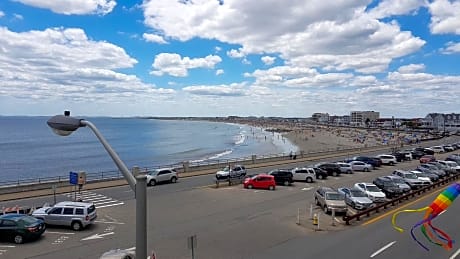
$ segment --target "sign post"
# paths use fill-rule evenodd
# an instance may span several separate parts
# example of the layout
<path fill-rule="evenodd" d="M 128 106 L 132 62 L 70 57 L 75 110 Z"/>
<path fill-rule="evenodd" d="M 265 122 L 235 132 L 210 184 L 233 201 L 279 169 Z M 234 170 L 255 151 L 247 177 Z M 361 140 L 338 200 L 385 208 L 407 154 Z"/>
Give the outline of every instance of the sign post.
<path fill-rule="evenodd" d="M 196 258 L 194 256 L 194 251 L 197 246 L 197 240 L 196 235 L 195 235 L 188 237 L 188 248 L 191 249 L 192 257 L 192 259 Z"/>
<path fill-rule="evenodd" d="M 78 173 L 74 172 L 70 171 L 72 172 L 69 172 L 69 183 L 75 186 L 74 189 L 74 201 L 76 201 L 76 186 L 78 183 Z"/>

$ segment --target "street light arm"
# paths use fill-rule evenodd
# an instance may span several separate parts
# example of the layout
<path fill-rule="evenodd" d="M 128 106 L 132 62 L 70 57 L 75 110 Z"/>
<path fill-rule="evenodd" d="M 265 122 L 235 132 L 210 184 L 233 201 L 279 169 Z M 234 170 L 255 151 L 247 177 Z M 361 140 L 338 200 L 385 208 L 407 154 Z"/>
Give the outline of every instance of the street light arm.
<path fill-rule="evenodd" d="M 136 179 L 131 173 L 115 151 L 114 151 L 110 145 L 96 127 L 95 125 L 90 122 L 85 120 L 81 120 L 80 123 L 83 126 L 88 126 L 95 134 L 106 150 L 109 154 L 112 159 L 127 181 L 131 188 L 135 193 L 136 190 Z"/>

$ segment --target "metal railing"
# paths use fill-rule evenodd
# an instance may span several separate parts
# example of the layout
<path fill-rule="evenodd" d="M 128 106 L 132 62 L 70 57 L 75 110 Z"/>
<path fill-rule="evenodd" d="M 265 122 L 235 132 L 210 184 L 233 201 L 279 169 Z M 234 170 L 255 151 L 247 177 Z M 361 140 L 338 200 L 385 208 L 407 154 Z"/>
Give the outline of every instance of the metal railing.
<path fill-rule="evenodd" d="M 369 217 L 373 214 L 379 213 L 382 209 L 382 211 L 392 206 L 396 206 L 406 200 L 413 198 L 417 195 L 420 195 L 432 189 L 435 189 L 457 180 L 460 178 L 460 174 L 458 173 L 454 175 L 422 188 L 416 190 L 412 190 L 412 191 L 406 194 L 396 198 L 373 207 L 362 211 L 353 215 L 346 215 L 342 217 L 346 225 L 350 225 L 350 221 L 355 220 L 360 221 L 362 217 Z"/>

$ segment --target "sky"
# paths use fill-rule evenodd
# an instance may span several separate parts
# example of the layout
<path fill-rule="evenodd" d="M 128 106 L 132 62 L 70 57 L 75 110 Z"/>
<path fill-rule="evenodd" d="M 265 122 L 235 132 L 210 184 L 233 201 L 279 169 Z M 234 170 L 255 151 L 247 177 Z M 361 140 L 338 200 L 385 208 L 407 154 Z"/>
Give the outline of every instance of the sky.
<path fill-rule="evenodd" d="M 430 112 L 460 113 L 460 0 L 340 0 L 328 1 L 320 0 L 143 0 L 0 0 L 0 115 L 55 115 L 69 109 L 76 116 L 258 116 L 309 117 L 318 111 L 332 115 L 349 115 L 351 111 L 378 111 L 381 117 L 424 117 Z"/>

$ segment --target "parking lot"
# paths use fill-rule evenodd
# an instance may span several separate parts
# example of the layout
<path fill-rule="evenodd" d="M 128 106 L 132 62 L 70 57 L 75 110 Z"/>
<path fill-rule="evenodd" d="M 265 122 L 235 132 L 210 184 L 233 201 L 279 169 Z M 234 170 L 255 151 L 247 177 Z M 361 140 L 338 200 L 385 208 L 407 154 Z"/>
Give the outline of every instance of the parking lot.
<path fill-rule="evenodd" d="M 331 176 L 324 180 L 318 180 L 312 183 L 296 182 L 290 186 L 277 186 L 276 191 L 249 189 L 244 189 L 241 184 L 229 186 L 221 185 L 217 189 L 210 175 L 181 179 L 175 184 L 168 184 L 149 187 L 148 192 L 148 247 L 160 258 L 189 258 L 190 252 L 187 246 L 187 238 L 195 234 L 198 241 L 196 256 L 200 258 L 235 258 L 248 257 L 276 244 L 304 235 L 318 235 L 348 228 L 343 223 L 339 214 L 335 221 L 314 204 L 314 190 L 320 186 L 328 186 L 333 188 L 353 186 L 357 182 L 372 182 L 376 177 L 391 174 L 395 169 L 412 170 L 419 164 L 418 159 L 380 168 L 369 172 L 357 172 L 336 177 Z M 19 245 L 4 242 L 0 243 L 0 258 L 97 258 L 104 252 L 115 248 L 132 249 L 135 245 L 135 200 L 128 186 L 110 188 L 83 192 L 83 200 L 96 203 L 98 213 L 97 223 L 84 230 L 76 232 L 67 228 L 49 227 L 42 238 L 38 241 Z M 21 204 L 41 204 L 47 201 L 51 203 L 53 196 L 23 200 Z M 310 217 L 310 207 L 319 217 L 319 227 L 314 225 Z M 2 202 L 0 207 L 12 207 L 20 201 Z M 251 174 L 266 172 L 277 167 L 255 169 Z M 68 194 L 57 197 L 58 201 L 70 199 Z M 436 156 L 442 159 L 447 153 Z"/>

